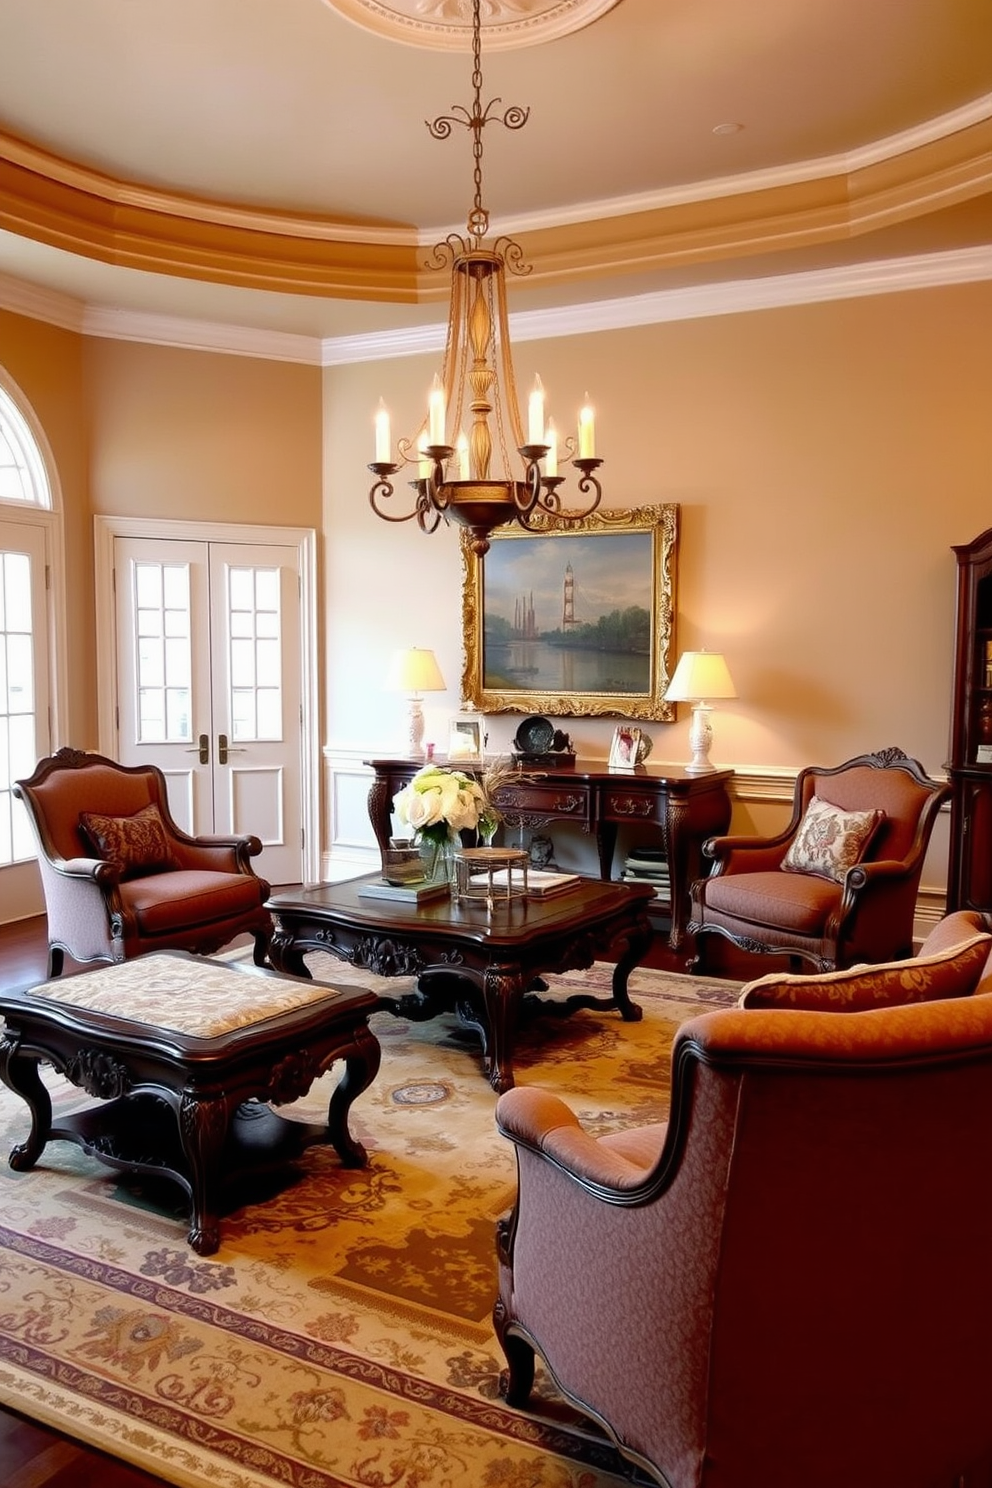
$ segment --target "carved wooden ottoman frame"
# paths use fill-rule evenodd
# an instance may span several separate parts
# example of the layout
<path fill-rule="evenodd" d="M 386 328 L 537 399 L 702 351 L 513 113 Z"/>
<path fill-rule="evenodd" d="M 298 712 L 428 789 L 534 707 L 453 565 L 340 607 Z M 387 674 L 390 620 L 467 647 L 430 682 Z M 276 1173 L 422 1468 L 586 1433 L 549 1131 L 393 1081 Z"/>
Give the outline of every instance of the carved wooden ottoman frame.
<path fill-rule="evenodd" d="M 32 1168 L 50 1140 L 70 1140 L 116 1169 L 172 1177 L 190 1198 L 189 1245 L 202 1256 L 218 1249 L 221 1184 L 266 1166 L 280 1170 L 314 1142 L 332 1143 L 346 1167 L 363 1167 L 367 1154 L 348 1132 L 349 1107 L 377 1074 L 381 1050 L 366 1021 L 378 1003 L 374 993 L 360 988 L 338 988 L 256 970 L 243 970 L 178 951 L 157 953 L 23 991 L 0 992 L 0 1013 L 7 1025 L 0 1039 L 0 1079 L 28 1103 L 33 1121 L 27 1141 L 13 1148 L 8 1161 L 16 1172 Z M 346 1069 L 331 1095 L 326 1126 L 282 1118 L 259 1101 L 281 1105 L 297 1100 L 338 1059 Z M 38 1071 L 44 1061 L 100 1102 L 53 1121 L 51 1097 Z"/>

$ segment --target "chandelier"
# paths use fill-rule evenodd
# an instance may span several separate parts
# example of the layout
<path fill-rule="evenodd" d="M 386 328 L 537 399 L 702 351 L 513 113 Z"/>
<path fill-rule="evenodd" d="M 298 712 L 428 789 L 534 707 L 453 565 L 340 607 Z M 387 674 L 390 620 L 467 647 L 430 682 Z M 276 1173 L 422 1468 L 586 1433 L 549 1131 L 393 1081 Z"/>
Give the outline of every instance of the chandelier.
<path fill-rule="evenodd" d="M 467 221 L 467 236 L 453 233 L 435 246 L 427 267 L 451 269 L 450 307 L 444 358 L 429 395 L 427 416 L 416 436 L 397 441 L 398 461 L 392 460 L 389 412 L 381 401 L 375 416 L 375 460 L 368 466 L 376 478 L 368 495 L 373 511 L 386 521 L 401 522 L 415 518 L 422 532 L 434 533 L 442 518 L 468 529 L 470 549 L 481 556 L 488 550 L 491 530 L 515 522 L 534 531 L 547 514 L 568 522 L 580 522 L 597 508 L 603 491 L 594 473 L 602 461 L 595 456 L 594 415 L 587 399 L 578 416 L 577 438 L 562 441 L 564 456 L 579 473 L 578 492 L 593 499 L 579 511 L 561 509 L 558 434 L 551 419 L 546 421 L 544 390 L 538 377 L 528 400 L 526 439 L 514 379 L 506 303 L 505 273 L 529 274 L 519 243 L 503 235 L 486 247 L 490 216 L 482 202 L 483 129 L 494 119 L 513 131 L 526 124 L 530 111 L 513 105 L 497 116 L 498 97 L 482 107 L 480 0 L 473 0 L 472 44 L 474 101 L 471 113 L 461 105 L 427 124 L 433 139 L 447 139 L 457 123 L 472 132 L 474 167 L 474 202 Z M 391 478 L 406 467 L 416 467 L 413 508 L 400 513 L 387 507 L 395 493 Z M 508 456 L 507 442 L 511 438 L 520 463 L 515 467 Z"/>

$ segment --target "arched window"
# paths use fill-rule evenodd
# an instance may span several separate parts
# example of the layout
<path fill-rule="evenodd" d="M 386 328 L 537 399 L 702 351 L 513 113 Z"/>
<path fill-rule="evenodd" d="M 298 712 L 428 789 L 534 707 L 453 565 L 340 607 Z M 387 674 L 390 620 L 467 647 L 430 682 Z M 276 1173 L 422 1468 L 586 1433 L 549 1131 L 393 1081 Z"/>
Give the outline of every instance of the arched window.
<path fill-rule="evenodd" d="M 12 797 L 12 782 L 32 772 L 38 759 L 50 751 L 54 700 L 51 682 L 54 670 L 49 638 L 55 633 L 53 570 L 62 571 L 55 557 L 60 551 L 53 485 L 54 469 L 40 425 L 16 387 L 0 369 L 0 870 L 33 859 L 36 845 L 22 806 Z M 5 899 L 19 902 L 19 891 L 5 880 Z"/>
<path fill-rule="evenodd" d="M 50 483 L 37 440 L 25 417 L 4 386 L 0 382 L 0 501 L 34 506 L 51 511 L 53 505 Z"/>

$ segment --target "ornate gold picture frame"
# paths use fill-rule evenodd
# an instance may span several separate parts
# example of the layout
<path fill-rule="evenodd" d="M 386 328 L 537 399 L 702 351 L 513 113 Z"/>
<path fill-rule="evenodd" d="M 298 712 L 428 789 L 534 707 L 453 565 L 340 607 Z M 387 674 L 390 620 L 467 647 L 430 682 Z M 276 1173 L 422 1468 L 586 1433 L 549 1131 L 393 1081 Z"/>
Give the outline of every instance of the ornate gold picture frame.
<path fill-rule="evenodd" d="M 575 524 L 550 515 L 535 523 L 535 532 L 514 527 L 492 532 L 490 551 L 480 559 L 462 539 L 464 662 L 462 690 L 465 701 L 484 713 L 516 712 L 558 716 L 610 716 L 667 721 L 675 719 L 675 705 L 663 701 L 674 663 L 679 506 L 668 504 L 598 512 Z"/>

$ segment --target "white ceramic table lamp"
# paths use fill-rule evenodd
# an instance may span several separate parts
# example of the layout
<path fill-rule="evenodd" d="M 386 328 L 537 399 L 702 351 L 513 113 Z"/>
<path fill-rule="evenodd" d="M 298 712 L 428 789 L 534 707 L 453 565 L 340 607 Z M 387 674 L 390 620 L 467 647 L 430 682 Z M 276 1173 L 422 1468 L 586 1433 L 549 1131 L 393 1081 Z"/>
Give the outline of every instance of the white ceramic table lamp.
<path fill-rule="evenodd" d="M 667 701 L 683 701 L 692 703 L 692 717 L 689 736 L 692 759 L 685 769 L 693 773 L 705 773 L 714 769 L 709 757 L 713 734 L 710 718 L 710 701 L 737 697 L 736 691 L 724 657 L 720 654 L 703 651 L 689 651 L 682 654 L 670 683 L 664 695 Z"/>
<path fill-rule="evenodd" d="M 409 695 L 409 728 L 407 752 L 410 759 L 422 760 L 426 757 L 423 745 L 424 721 L 421 694 L 428 691 L 444 691 L 446 686 L 433 651 L 420 648 L 412 648 L 394 653 L 387 676 L 385 685 L 388 690 L 403 692 Z"/>

